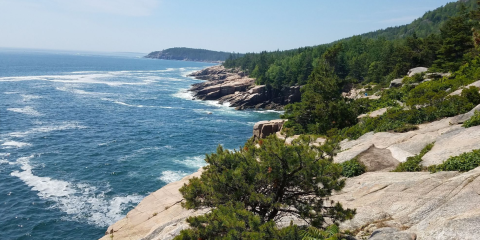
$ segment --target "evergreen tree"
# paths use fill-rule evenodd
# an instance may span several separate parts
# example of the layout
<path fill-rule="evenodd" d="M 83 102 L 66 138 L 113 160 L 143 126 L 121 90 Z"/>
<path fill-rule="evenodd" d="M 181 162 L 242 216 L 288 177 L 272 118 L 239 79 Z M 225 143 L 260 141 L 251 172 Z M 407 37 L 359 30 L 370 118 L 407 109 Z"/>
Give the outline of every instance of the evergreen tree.
<path fill-rule="evenodd" d="M 228 238 L 230 233 L 234 236 L 241 234 L 260 234 L 258 239 L 262 239 L 272 235 L 274 223 L 283 217 L 294 216 L 304 220 L 310 225 L 320 228 L 324 227 L 327 222 L 339 222 L 353 217 L 355 210 L 345 209 L 338 203 L 327 201 L 333 190 L 339 190 L 344 187 L 345 181 L 341 176 L 342 169 L 340 165 L 334 164 L 332 157 L 337 144 L 330 141 L 319 147 L 312 145 L 313 139 L 304 136 L 289 145 L 273 136 L 257 141 L 250 140 L 238 151 L 231 152 L 219 146 L 216 153 L 207 156 L 205 161 L 209 164 L 205 167 L 201 177 L 192 179 L 179 190 L 186 200 L 181 205 L 188 209 L 198 209 L 206 207 L 217 208 L 212 213 L 202 217 L 189 218 L 189 222 L 194 229 L 184 231 L 179 239 L 242 239 L 234 237 Z M 225 238 L 214 238 L 217 236 L 225 236 Z"/>

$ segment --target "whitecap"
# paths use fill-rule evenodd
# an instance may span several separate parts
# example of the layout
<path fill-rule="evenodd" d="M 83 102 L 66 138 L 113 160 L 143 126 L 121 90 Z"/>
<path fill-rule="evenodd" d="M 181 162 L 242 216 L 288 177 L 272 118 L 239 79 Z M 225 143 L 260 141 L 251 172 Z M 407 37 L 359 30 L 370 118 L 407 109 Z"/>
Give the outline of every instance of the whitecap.
<path fill-rule="evenodd" d="M 33 107 L 27 106 L 23 108 L 7 108 L 8 111 L 17 112 L 15 113 L 20 113 L 33 116 L 42 116 L 44 115 L 34 109 Z"/>
<path fill-rule="evenodd" d="M 0 82 L 7 82 L 30 81 L 47 81 L 63 83 L 69 83 L 92 84 L 104 84 L 110 86 L 135 85 L 145 85 L 150 84 L 145 82 L 130 82 L 116 81 L 112 81 L 112 78 L 118 76 L 128 76 L 128 74 L 119 70 L 118 72 L 110 72 L 98 73 L 82 74 L 60 75 L 54 75 L 32 76 L 6 77 L 0 77 Z"/>
<path fill-rule="evenodd" d="M 187 175 L 189 175 L 188 174 L 182 171 L 163 171 L 161 176 L 158 178 L 164 182 L 169 183 L 177 181 L 181 179 Z"/>
<path fill-rule="evenodd" d="M 194 97 L 194 93 L 190 91 L 187 90 L 189 89 L 181 89 L 176 93 L 171 95 L 174 97 L 187 100 L 192 100 Z"/>
<path fill-rule="evenodd" d="M 2 144 L 2 146 L 6 146 L 3 148 L 12 148 L 17 147 L 15 148 L 20 148 L 28 146 L 31 146 L 31 144 L 22 142 L 12 141 L 7 141 Z"/>
<path fill-rule="evenodd" d="M 178 163 L 190 168 L 197 169 L 198 169 L 205 166 L 207 164 L 204 159 L 205 159 L 205 155 L 199 155 L 201 156 L 187 157 L 186 159 L 182 160 L 175 160 L 174 162 Z"/>
<path fill-rule="evenodd" d="M 65 122 L 60 125 L 53 125 L 37 127 L 23 132 L 14 132 L 7 134 L 11 137 L 25 137 L 32 134 L 42 133 L 46 133 L 54 131 L 60 131 L 74 129 L 83 129 L 87 127 L 81 125 L 77 122 Z"/>
<path fill-rule="evenodd" d="M 35 176 L 32 172 L 32 167 L 29 161 L 35 156 L 33 156 L 19 158 L 15 164 L 18 164 L 23 171 L 15 171 L 10 174 L 19 178 L 34 191 L 36 191 L 38 196 L 41 198 L 55 203 L 52 207 L 68 214 L 67 220 L 72 220 L 81 222 L 85 222 L 102 227 L 108 226 L 123 218 L 123 212 L 130 203 L 137 203 L 141 201 L 143 197 L 135 195 L 125 196 L 117 196 L 112 198 L 108 198 L 94 186 L 87 184 L 74 184 L 66 181 L 53 179 L 49 177 L 43 177 Z"/>
<path fill-rule="evenodd" d="M 148 147 L 144 148 L 138 149 L 134 151 L 133 152 L 133 153 L 126 155 L 120 158 L 118 161 L 127 161 L 129 159 L 134 158 L 140 155 L 142 155 L 159 150 L 161 148 L 159 147 Z"/>
<path fill-rule="evenodd" d="M 35 99 L 39 99 L 43 98 L 41 96 L 26 94 L 21 94 L 22 98 L 23 96 L 23 101 L 26 102 L 28 102 Z"/>

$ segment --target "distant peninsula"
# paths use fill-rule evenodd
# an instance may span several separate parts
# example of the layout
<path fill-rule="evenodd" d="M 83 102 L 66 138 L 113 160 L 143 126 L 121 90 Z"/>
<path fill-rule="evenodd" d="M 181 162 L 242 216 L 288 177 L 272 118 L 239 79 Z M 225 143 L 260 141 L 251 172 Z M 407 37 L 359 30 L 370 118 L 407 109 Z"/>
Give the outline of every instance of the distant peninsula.
<path fill-rule="evenodd" d="M 223 62 L 229 58 L 235 58 L 242 57 L 244 54 L 226 52 L 206 50 L 204 49 L 198 49 L 182 47 L 174 47 L 176 48 L 171 48 L 160 51 L 156 51 L 152 52 L 145 56 L 145 58 L 159 59 L 172 60 L 189 61 L 204 62 L 211 62 L 218 63 Z"/>

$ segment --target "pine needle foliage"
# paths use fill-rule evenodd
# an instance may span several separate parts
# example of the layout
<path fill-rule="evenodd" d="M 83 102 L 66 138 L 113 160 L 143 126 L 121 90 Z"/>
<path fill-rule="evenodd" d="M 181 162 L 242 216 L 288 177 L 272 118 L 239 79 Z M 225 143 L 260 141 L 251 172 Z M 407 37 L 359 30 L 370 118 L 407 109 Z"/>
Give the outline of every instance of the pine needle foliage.
<path fill-rule="evenodd" d="M 333 153 L 339 144 L 329 140 L 326 144 L 319 146 L 313 145 L 314 139 L 307 136 L 303 136 L 295 140 L 289 145 L 273 135 L 259 141 L 250 140 L 237 151 L 226 150 L 219 146 L 216 153 L 207 155 L 205 160 L 208 164 L 199 178 L 193 178 L 179 190 L 186 200 L 181 205 L 188 209 L 215 208 L 222 206 L 234 206 L 238 209 L 243 209 L 251 213 L 251 217 L 258 220 L 253 221 L 259 226 L 280 220 L 282 217 L 293 216 L 303 220 L 309 225 L 319 228 L 325 227 L 326 222 L 336 223 L 352 218 L 356 210 L 344 209 L 339 202 L 328 201 L 328 198 L 334 190 L 341 190 L 345 184 L 345 180 L 342 176 L 342 166 L 333 163 Z M 206 219 L 202 219 L 201 224 L 192 224 L 193 232 L 200 231 L 201 226 L 209 226 L 216 223 Z M 250 229 L 252 225 L 248 221 L 244 221 Z M 211 230 L 211 236 L 216 236 L 216 231 Z M 221 222 L 230 221 L 226 219 Z"/>

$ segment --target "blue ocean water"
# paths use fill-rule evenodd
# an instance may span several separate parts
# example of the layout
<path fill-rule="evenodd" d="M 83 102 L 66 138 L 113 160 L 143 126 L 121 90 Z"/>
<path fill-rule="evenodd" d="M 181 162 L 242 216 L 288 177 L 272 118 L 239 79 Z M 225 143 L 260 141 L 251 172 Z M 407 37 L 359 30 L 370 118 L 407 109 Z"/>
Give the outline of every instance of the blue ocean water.
<path fill-rule="evenodd" d="M 219 143 L 228 149 L 239 148 L 252 134 L 253 124 L 258 121 L 278 118 L 278 112 L 235 111 L 230 107 L 207 101 L 193 101 L 190 93 L 186 92 L 190 85 L 201 81 L 185 77 L 189 73 L 212 65 L 203 63 L 143 59 L 132 56 L 116 56 L 1 50 L 0 55 L 0 239 L 97 239 L 102 237 L 107 227 L 121 218 L 148 194 L 195 171 L 204 164 L 204 154 L 214 152 Z"/>

